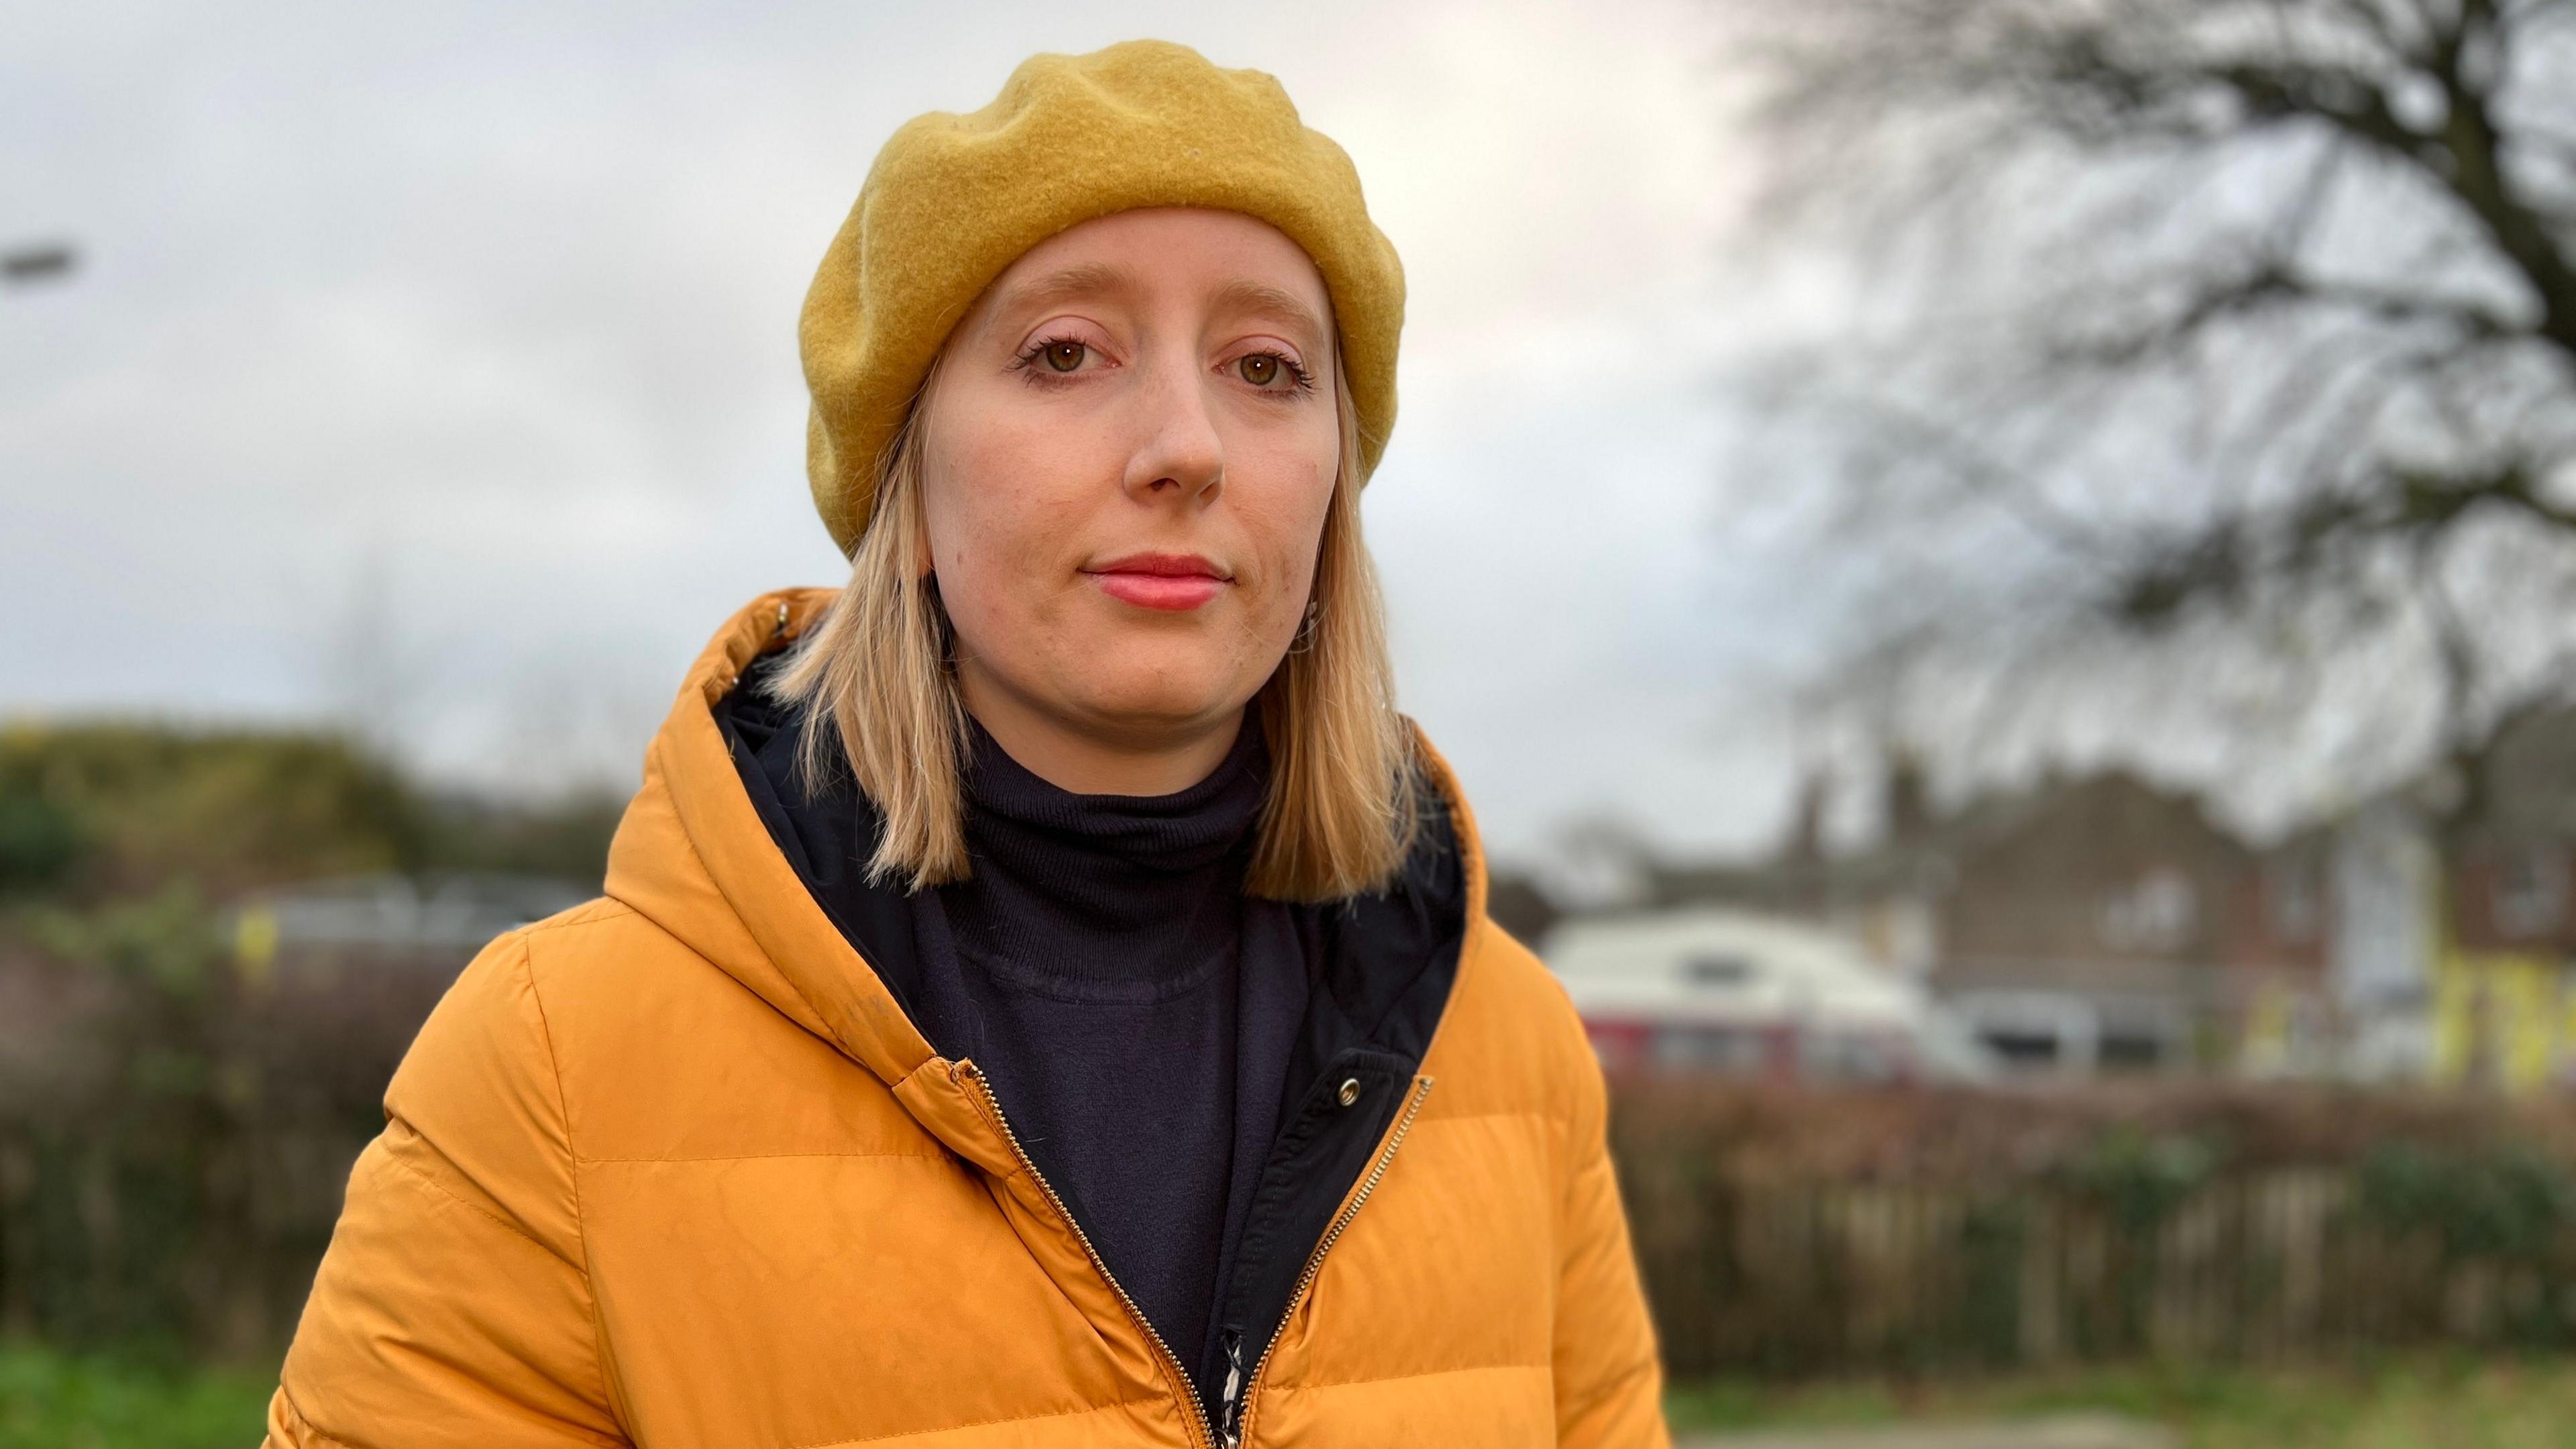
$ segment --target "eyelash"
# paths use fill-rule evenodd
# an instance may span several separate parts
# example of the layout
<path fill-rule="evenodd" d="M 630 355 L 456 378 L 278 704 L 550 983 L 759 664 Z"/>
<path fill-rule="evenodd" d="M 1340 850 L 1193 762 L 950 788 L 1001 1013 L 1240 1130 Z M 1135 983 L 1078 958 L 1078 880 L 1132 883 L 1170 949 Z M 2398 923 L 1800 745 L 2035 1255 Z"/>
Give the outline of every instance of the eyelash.
<path fill-rule="evenodd" d="M 1052 387 L 1065 385 L 1070 379 L 1036 366 L 1046 352 L 1056 346 L 1069 343 L 1090 349 L 1090 344 L 1077 336 L 1058 335 L 1039 338 L 1016 357 L 1011 369 L 1022 372 L 1032 386 Z M 1239 365 L 1245 358 L 1266 356 L 1275 359 L 1291 378 L 1294 393 L 1310 393 L 1314 387 L 1313 374 L 1285 353 L 1272 348 L 1238 355 L 1230 365 Z M 1275 388 L 1256 388 L 1255 391 L 1276 393 L 1289 391 Z"/>
<path fill-rule="evenodd" d="M 1062 380 L 1048 375 L 1036 365 L 1047 350 L 1062 343 L 1079 341 L 1068 337 L 1045 337 L 1034 342 L 1018 354 L 1010 366 L 1012 370 L 1022 373 L 1026 382 L 1032 386 L 1050 387 L 1062 385 Z"/>
<path fill-rule="evenodd" d="M 1275 350 L 1265 349 L 1257 352 L 1243 354 L 1233 361 L 1235 366 L 1248 357 L 1265 356 L 1275 359 L 1290 375 L 1293 389 L 1300 393 L 1312 392 L 1314 385 L 1313 374 L 1286 353 Z M 1274 389 L 1257 389 L 1263 391 L 1274 391 Z"/>

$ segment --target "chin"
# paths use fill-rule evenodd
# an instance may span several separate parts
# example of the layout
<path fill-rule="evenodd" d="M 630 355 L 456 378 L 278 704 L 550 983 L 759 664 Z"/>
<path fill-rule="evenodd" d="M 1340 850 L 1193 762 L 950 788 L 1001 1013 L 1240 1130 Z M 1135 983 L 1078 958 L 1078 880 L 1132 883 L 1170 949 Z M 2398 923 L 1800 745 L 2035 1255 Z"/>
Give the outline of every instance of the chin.
<path fill-rule="evenodd" d="M 1238 703 L 1236 683 L 1227 671 L 1191 667 L 1183 661 L 1131 659 L 1094 672 L 1079 692 L 1086 713 L 1115 726 L 1151 730 L 1182 728 L 1227 711 Z"/>

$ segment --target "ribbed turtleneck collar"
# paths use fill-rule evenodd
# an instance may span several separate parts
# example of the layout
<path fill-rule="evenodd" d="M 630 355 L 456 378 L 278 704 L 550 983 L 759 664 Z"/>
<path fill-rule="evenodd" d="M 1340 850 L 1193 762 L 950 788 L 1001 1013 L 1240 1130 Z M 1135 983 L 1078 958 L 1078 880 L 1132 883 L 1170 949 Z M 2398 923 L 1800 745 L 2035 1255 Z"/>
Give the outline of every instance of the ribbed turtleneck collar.
<path fill-rule="evenodd" d="M 1075 793 L 1051 784 L 1015 761 L 980 723 L 971 723 L 970 767 L 965 778 L 970 846 L 980 855 L 987 846 L 1016 866 L 1022 845 L 1042 845 L 1047 851 L 1087 859 L 1104 868 L 1162 874 L 1192 873 L 1214 864 L 1245 839 L 1261 810 L 1266 784 L 1267 756 L 1255 712 L 1248 711 L 1229 752 L 1206 778 L 1182 791 L 1156 796 Z"/>
<path fill-rule="evenodd" d="M 971 724 L 970 762 L 965 782 L 971 879 L 943 888 L 963 948 L 1000 976 L 1025 979 L 1034 970 L 1066 988 L 1081 982 L 1125 991 L 1182 989 L 1230 951 L 1245 871 L 1267 788 L 1268 758 L 1255 713 L 1248 710 L 1233 746 L 1209 777 L 1181 791 L 1159 796 L 1083 795 L 1052 785 L 1012 759 L 980 724 Z"/>

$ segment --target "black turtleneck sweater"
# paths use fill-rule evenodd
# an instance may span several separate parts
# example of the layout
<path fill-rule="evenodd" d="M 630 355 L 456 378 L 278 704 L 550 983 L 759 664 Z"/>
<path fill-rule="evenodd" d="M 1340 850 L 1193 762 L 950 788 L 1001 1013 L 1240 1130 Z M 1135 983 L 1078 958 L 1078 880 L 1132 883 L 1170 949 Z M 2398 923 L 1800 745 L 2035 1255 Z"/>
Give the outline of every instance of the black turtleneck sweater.
<path fill-rule="evenodd" d="M 1242 888 L 1267 784 L 1267 752 L 1250 711 L 1232 749 L 1209 778 L 1170 796 L 1075 795 L 1017 764 L 979 724 L 971 727 L 966 826 L 972 877 L 914 897 L 916 943 L 930 975 L 959 982 L 973 1002 L 974 1041 L 960 1044 L 988 1075 L 1022 1145 L 1075 1214 L 1120 1283 L 1193 1374 L 1207 1373 L 1210 1319 L 1277 1120 L 1283 1078 L 1310 985 L 1309 938 L 1291 908 L 1246 896 Z"/>

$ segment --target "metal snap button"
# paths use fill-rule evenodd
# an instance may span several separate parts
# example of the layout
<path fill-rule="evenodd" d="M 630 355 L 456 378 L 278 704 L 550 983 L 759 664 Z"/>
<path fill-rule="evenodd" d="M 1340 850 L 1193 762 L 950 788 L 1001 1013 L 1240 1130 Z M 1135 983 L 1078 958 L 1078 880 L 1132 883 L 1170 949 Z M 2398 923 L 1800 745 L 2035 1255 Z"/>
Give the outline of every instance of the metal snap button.
<path fill-rule="evenodd" d="M 1346 1107 L 1354 1105 L 1361 1094 L 1361 1086 L 1356 1078 L 1345 1079 L 1338 1089 L 1337 1097 L 1341 1106 Z"/>

